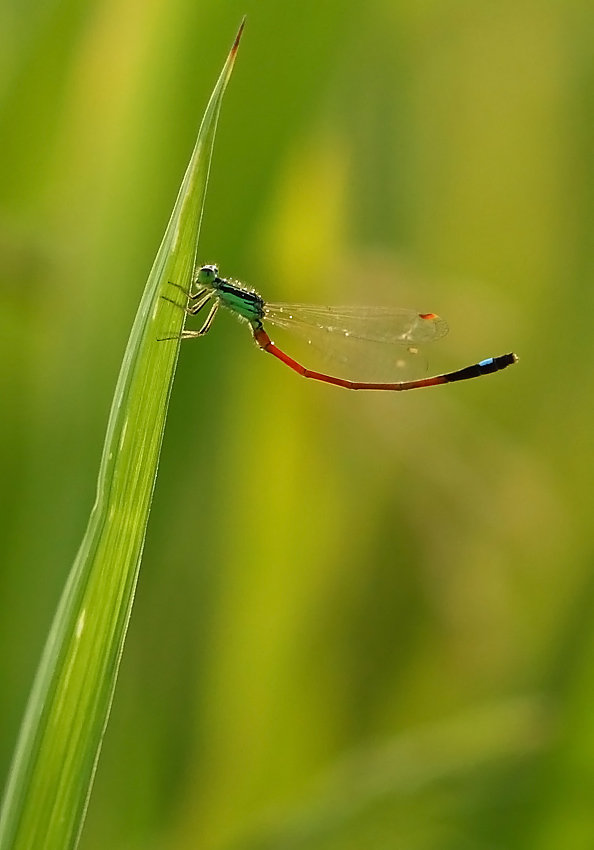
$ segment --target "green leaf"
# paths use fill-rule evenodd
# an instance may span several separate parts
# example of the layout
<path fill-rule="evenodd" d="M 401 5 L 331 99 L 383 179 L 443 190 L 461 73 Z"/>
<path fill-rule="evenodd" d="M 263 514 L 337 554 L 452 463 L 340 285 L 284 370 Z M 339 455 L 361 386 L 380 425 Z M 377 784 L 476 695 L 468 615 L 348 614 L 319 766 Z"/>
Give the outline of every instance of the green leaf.
<path fill-rule="evenodd" d="M 75 846 L 80 835 L 113 696 L 136 585 L 156 475 L 170 393 L 178 355 L 184 311 L 159 297 L 164 294 L 184 305 L 183 293 L 169 285 L 171 280 L 189 289 L 194 265 L 216 128 L 224 91 L 231 75 L 243 27 L 243 21 L 206 109 L 195 146 L 174 209 L 145 288 L 128 343 L 113 400 L 98 480 L 97 496 L 84 537 L 53 622 L 25 714 L 11 770 L 0 820 L 0 850 L 34 848 L 64 850 Z"/>

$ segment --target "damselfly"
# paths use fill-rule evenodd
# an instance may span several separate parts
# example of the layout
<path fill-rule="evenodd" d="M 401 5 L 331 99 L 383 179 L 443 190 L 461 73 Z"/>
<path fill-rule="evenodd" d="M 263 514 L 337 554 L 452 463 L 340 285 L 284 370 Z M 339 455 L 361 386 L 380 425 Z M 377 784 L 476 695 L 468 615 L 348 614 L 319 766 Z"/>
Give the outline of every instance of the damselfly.
<path fill-rule="evenodd" d="M 195 291 L 188 292 L 176 283 L 171 284 L 184 291 L 188 299 L 185 309 L 189 315 L 196 316 L 209 304 L 209 309 L 204 322 L 199 330 L 182 330 L 181 338 L 196 338 L 205 335 L 210 328 L 220 306 L 224 306 L 249 324 L 256 344 L 302 376 L 348 389 L 399 391 L 427 387 L 479 377 L 501 370 L 517 362 L 517 355 L 511 353 L 489 358 L 456 371 L 418 379 L 387 383 L 350 380 L 310 370 L 275 345 L 264 328 L 263 322 L 296 333 L 311 342 L 315 340 L 330 352 L 339 345 L 344 349 L 350 347 L 363 351 L 374 342 L 399 348 L 398 363 L 406 361 L 407 355 L 416 353 L 417 346 L 439 339 L 449 331 L 446 322 L 434 313 L 421 313 L 408 309 L 381 307 L 338 307 L 297 304 L 268 303 L 255 291 L 233 280 L 219 277 L 217 265 L 202 265 L 194 278 Z"/>

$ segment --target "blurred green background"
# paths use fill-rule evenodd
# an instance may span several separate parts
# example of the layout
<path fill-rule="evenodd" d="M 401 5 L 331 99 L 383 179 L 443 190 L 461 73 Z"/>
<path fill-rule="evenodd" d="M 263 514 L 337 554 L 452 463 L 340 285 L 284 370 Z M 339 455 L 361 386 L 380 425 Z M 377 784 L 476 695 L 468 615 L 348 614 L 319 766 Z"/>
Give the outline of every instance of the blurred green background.
<path fill-rule="evenodd" d="M 182 347 L 135 608 L 81 848 L 246 850 L 364 848 L 591 848 L 594 844 L 594 667 L 592 477 L 594 202 L 594 9 L 590 1 L 378 0 L 339 2 L 72 0 L 44 4 L 5 0 L 0 10 L 0 526 L 1 780 L 6 776 L 22 712 L 51 618 L 89 515 L 109 405 L 132 318 L 174 201 L 204 108 L 244 11 L 249 19 L 220 123 L 198 257 L 255 286 L 270 300 L 403 305 L 446 316 L 451 334 L 430 353 L 432 373 L 515 349 L 522 360 L 513 370 L 478 381 L 411 394 L 353 394 L 301 380 L 253 346 L 248 330 L 222 314 L 210 335 Z"/>

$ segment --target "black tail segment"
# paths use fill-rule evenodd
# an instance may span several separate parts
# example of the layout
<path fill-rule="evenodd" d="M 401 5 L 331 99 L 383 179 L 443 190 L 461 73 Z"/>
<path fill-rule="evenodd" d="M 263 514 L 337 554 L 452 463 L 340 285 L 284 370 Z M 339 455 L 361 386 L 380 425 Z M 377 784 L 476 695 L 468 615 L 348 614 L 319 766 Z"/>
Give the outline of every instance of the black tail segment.
<path fill-rule="evenodd" d="M 473 365 L 445 375 L 444 374 L 445 382 L 452 382 L 470 379 L 502 370 L 518 362 L 518 358 L 513 352 L 496 357 L 486 359 Z"/>

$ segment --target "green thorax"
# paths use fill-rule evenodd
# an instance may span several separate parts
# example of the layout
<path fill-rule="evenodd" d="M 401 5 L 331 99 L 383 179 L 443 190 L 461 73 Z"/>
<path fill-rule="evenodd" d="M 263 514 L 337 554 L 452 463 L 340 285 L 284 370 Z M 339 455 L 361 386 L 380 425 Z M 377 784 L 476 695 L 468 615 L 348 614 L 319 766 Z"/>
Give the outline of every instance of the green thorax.
<path fill-rule="evenodd" d="M 254 324 L 258 324 L 264 315 L 264 300 L 253 290 L 247 288 L 236 282 L 219 277 L 217 265 L 204 265 L 199 268 L 194 281 L 196 287 L 200 290 L 206 291 L 212 289 L 222 304 L 240 317 Z"/>
<path fill-rule="evenodd" d="M 236 283 L 231 281 L 219 278 L 213 283 L 213 287 L 223 305 L 234 312 L 241 317 L 250 322 L 256 322 L 263 318 L 264 312 L 264 301 L 255 291 L 247 289 Z"/>

